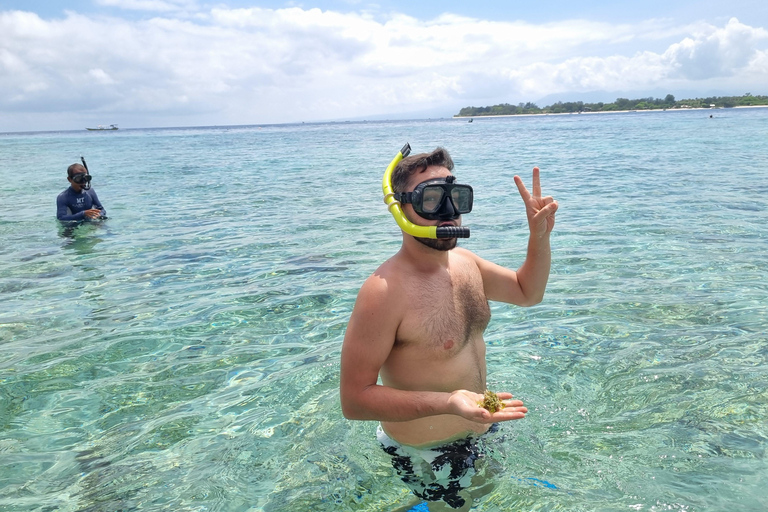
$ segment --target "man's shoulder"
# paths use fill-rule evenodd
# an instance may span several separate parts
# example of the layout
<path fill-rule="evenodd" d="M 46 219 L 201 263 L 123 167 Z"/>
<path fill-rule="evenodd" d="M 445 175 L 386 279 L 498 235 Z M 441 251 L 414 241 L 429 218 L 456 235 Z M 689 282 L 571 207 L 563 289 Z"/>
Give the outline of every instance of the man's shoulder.
<path fill-rule="evenodd" d="M 390 281 L 397 276 L 396 264 L 393 264 L 392 257 L 384 262 L 366 279 L 364 284 L 381 286 Z"/>
<path fill-rule="evenodd" d="M 479 256 L 472 252 L 464 248 L 456 247 L 451 252 L 453 256 L 459 259 L 471 261 L 477 263 L 482 260 Z"/>
<path fill-rule="evenodd" d="M 398 263 L 397 255 L 391 257 L 380 265 L 364 282 L 361 291 L 367 295 L 376 295 L 383 299 L 390 293 L 398 290 L 401 284 L 403 270 L 402 263 Z"/>
<path fill-rule="evenodd" d="M 380 272 L 381 267 L 368 277 L 359 289 L 355 308 L 361 311 L 377 315 L 382 313 L 393 314 L 398 309 L 397 306 L 402 302 L 403 290 L 402 286 L 397 278 L 392 277 L 388 277 Z"/>
<path fill-rule="evenodd" d="M 57 199 L 65 199 L 71 195 L 71 187 L 68 187 L 58 194 Z"/>

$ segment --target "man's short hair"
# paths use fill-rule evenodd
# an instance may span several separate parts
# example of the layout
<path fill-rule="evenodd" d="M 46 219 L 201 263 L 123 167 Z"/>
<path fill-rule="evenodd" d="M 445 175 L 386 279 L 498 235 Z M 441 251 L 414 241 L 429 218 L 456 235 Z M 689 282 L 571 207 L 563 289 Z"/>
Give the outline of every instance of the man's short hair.
<path fill-rule="evenodd" d="M 454 167 L 454 163 L 446 149 L 439 147 L 430 153 L 423 153 L 409 156 L 400 161 L 395 168 L 392 178 L 392 186 L 394 192 L 404 192 L 412 175 L 423 172 L 430 166 L 439 166 L 447 168 L 451 172 Z"/>
<path fill-rule="evenodd" d="M 75 164 L 70 165 L 67 170 L 67 174 L 69 178 L 72 178 L 75 173 L 87 173 L 87 169 L 82 165 L 77 163 L 73 163 Z"/>

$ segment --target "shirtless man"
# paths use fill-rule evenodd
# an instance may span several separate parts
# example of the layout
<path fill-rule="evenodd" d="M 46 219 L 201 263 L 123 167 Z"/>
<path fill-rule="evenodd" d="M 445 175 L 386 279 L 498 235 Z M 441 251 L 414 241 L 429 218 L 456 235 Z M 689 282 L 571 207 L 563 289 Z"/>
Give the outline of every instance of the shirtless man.
<path fill-rule="evenodd" d="M 485 260 L 467 250 L 456 247 L 456 239 L 421 239 L 403 232 L 401 250 L 381 265 L 362 285 L 346 331 L 341 356 L 340 396 L 343 414 L 347 419 L 380 421 L 378 438 L 403 478 L 419 498 L 444 501 L 453 508 L 463 508 L 466 500 L 456 493 L 469 485 L 477 456 L 477 441 L 494 423 L 525 418 L 526 406 L 507 392 L 498 393 L 506 407 L 492 414 L 479 406 L 486 388 L 486 350 L 483 333 L 490 319 L 489 299 L 529 307 L 542 301 L 550 270 L 550 237 L 558 204 L 550 197 L 541 197 L 539 169 L 534 167 L 532 195 L 517 175 L 514 180 L 525 204 L 530 234 L 525 262 L 516 272 Z M 412 192 L 425 181 L 452 182 L 453 163 L 446 150 L 438 147 L 433 153 L 414 155 L 401 160 L 393 172 L 392 183 L 395 192 Z M 424 218 L 413 207 L 426 211 L 423 204 L 402 204 L 403 212 L 412 223 L 423 226 L 461 226 L 460 208 L 452 199 L 448 186 L 436 213 Z M 455 468 L 456 452 L 465 468 Z"/>

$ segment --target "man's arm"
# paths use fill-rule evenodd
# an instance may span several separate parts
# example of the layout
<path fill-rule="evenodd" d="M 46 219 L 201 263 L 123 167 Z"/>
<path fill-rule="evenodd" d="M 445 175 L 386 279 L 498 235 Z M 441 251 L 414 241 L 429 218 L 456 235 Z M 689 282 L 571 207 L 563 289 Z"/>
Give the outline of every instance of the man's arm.
<path fill-rule="evenodd" d="M 539 168 L 533 167 L 533 194 L 528 191 L 519 177 L 515 176 L 515 182 L 526 207 L 526 213 L 530 232 L 526 258 L 523 264 L 516 272 L 487 261 L 468 251 L 460 249 L 461 253 L 475 261 L 482 275 L 486 296 L 491 300 L 510 303 L 521 306 L 530 306 L 539 303 L 543 298 L 549 276 L 551 263 L 550 234 L 554 226 L 558 204 L 551 196 L 541 197 Z"/>
<path fill-rule="evenodd" d="M 102 204 L 101 204 L 99 199 L 94 189 L 90 189 L 88 192 L 92 199 L 92 208 L 100 210 L 100 216 L 105 217 L 106 215 L 106 211 Z"/>
<path fill-rule="evenodd" d="M 550 262 L 549 254 L 543 254 L 544 249 L 529 241 L 528 255 L 522 266 L 516 271 L 501 266 L 486 260 L 463 248 L 456 248 L 455 251 L 473 260 L 481 273 L 486 297 L 490 300 L 508 303 L 524 307 L 538 304 L 542 300 L 548 278 Z"/>
<path fill-rule="evenodd" d="M 364 284 L 360 291 L 347 329 L 342 347 L 340 389 L 342 412 L 346 418 L 356 420 L 405 421 L 441 414 L 455 414 L 474 421 L 487 423 L 521 418 L 525 416 L 522 402 L 509 400 L 505 404 L 509 407 L 492 415 L 477 405 L 483 396 L 469 391 L 459 390 L 452 392 L 417 391 L 403 390 L 377 384 L 380 369 L 392 350 L 404 306 L 389 288 L 386 280 L 374 273 Z M 501 394 L 502 399 L 511 399 L 511 394 Z"/>
<path fill-rule="evenodd" d="M 379 372 L 393 347 L 401 316 L 400 309 L 391 299 L 392 292 L 387 281 L 377 273 L 366 280 L 360 290 L 346 331 L 342 349 L 340 385 L 342 412 L 347 419 L 394 421 L 405 421 L 441 413 L 438 404 L 447 402 L 446 393 L 416 392 L 399 390 L 377 384 Z"/>

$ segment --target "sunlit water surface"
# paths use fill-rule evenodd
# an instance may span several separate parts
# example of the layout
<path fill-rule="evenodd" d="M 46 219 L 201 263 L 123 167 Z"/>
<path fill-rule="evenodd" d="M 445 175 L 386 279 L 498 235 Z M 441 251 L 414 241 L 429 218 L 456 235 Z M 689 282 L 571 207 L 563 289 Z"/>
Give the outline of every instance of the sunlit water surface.
<path fill-rule="evenodd" d="M 492 303 L 493 318 L 487 331 L 489 387 L 520 396 L 531 410 L 525 420 L 505 425 L 493 456 L 502 469 L 494 490 L 475 503 L 475 510 L 654 511 L 765 510 L 768 506 L 768 226 L 768 109 L 700 111 L 416 121 L 16 134 L 0 135 L 4 175 L 0 189 L 0 511 L 388 511 L 412 501 L 375 439 L 375 422 L 349 422 L 341 416 L 338 394 L 340 346 L 360 283 L 399 247 L 399 232 L 380 199 L 383 168 L 407 140 L 418 153 L 444 144 L 455 158 L 459 179 L 475 186 L 476 209 L 464 219 L 473 235 L 461 245 L 513 269 L 523 262 L 527 237 L 524 209 L 512 178 L 518 173 L 529 183 L 532 166 L 541 166 L 544 192 L 561 202 L 554 234 L 552 275 L 544 303 L 528 309 Z M 55 222 L 55 196 L 66 187 L 65 168 L 84 154 L 110 220 L 67 232 Z"/>

